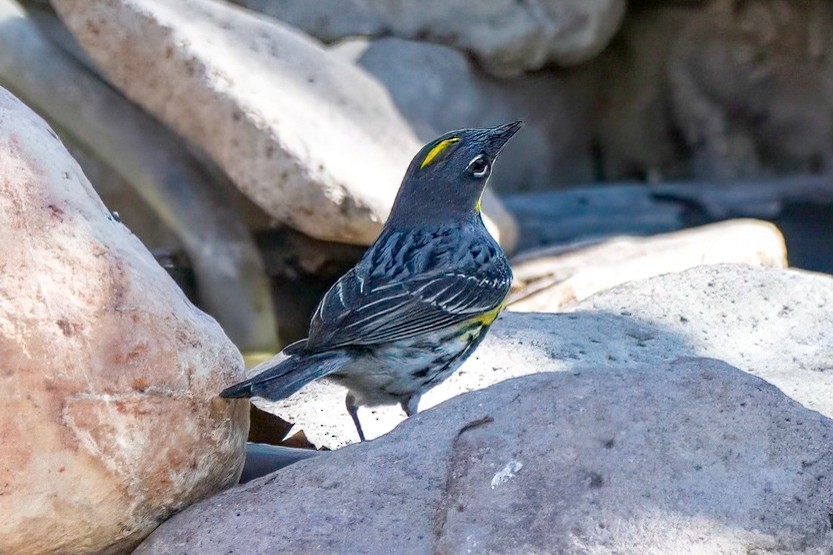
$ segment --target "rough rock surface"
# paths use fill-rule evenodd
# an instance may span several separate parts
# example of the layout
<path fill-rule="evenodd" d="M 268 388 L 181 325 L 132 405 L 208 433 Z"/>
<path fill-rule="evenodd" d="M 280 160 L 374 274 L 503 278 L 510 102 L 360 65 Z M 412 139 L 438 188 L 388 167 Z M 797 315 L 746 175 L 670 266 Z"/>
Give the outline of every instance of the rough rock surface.
<path fill-rule="evenodd" d="M 267 13 L 327 42 L 350 36 L 379 36 L 390 35 L 439 43 L 471 53 L 486 70 L 502 76 L 513 76 L 551 64 L 574 65 L 588 60 L 600 52 L 618 29 L 625 11 L 625 0 L 549 0 L 525 3 L 512 0 L 490 0 L 477 3 L 476 9 L 466 0 L 409 2 L 400 0 L 354 0 L 348 3 L 338 0 L 321 0 L 314 2 L 303 0 L 235 0 L 240 4 Z"/>
<path fill-rule="evenodd" d="M 557 553 L 561 554 L 616 553 L 624 555 L 766 553 L 820 555 L 833 551 L 829 512 L 833 501 L 833 458 L 828 457 L 833 421 L 795 402 L 773 386 L 734 367 L 713 359 L 689 358 L 668 363 L 588 365 L 573 360 L 569 371 L 515 379 L 453 400 L 409 420 L 390 436 L 301 462 L 189 508 L 161 526 L 137 551 L 136 555 L 248 553 Z"/>
<path fill-rule="evenodd" d="M 681 356 L 695 355 L 720 359 L 769 381 L 806 406 L 833 418 L 833 356 L 828 346 L 833 344 L 833 277 L 794 270 L 755 268 L 738 265 L 705 266 L 622 285 L 587 299 L 564 314 L 503 313 L 480 348 L 453 376 L 425 394 L 419 407 L 424 410 L 461 393 L 534 372 L 567 370 L 580 363 L 599 368 L 663 363 Z M 322 380 L 311 384 L 286 400 L 277 403 L 255 402 L 262 408 L 296 424 L 314 444 L 333 448 L 359 440 L 344 407 L 344 388 Z M 375 437 L 390 430 L 405 417 L 398 407 L 363 408 L 358 412 L 368 437 Z"/>
<path fill-rule="evenodd" d="M 516 192 L 551 189 L 555 183 L 582 183 L 594 181 L 593 156 L 589 133 L 593 118 L 593 95 L 587 93 L 589 73 L 583 72 L 560 73 L 542 72 L 509 80 L 498 79 L 483 73 L 462 53 L 447 46 L 388 37 L 376 40 L 354 39 L 343 41 L 331 47 L 331 51 L 363 67 L 386 87 L 395 105 L 423 140 L 430 140 L 443 130 L 475 126 L 490 126 L 517 119 L 525 120 L 524 129 L 507 145 L 494 169 L 489 185 L 496 190 Z"/>
<path fill-rule="evenodd" d="M 244 375 L 242 357 L 214 320 L 192 306 L 172 280 L 136 238 L 109 213 L 50 127 L 9 93 L 0 88 L 0 274 L 0 357 L 3 361 L 0 460 L 0 553 L 114 553 L 129 550 L 170 514 L 236 481 L 242 466 L 248 422 L 248 404 L 216 400 L 216 392 Z"/>
<path fill-rule="evenodd" d="M 163 0 L 128 0 L 121 2 L 88 2 L 84 0 L 54 0 L 55 9 L 91 57 L 120 90 L 211 156 L 245 194 L 275 219 L 316 238 L 368 245 L 377 235 L 393 201 L 404 171 L 421 144 L 392 104 L 385 89 L 362 69 L 328 53 L 318 42 L 278 22 L 225 4 L 206 0 L 183 0 L 174 4 Z M 484 208 L 503 244 L 512 247 L 514 223 L 492 194 L 484 197 Z"/>

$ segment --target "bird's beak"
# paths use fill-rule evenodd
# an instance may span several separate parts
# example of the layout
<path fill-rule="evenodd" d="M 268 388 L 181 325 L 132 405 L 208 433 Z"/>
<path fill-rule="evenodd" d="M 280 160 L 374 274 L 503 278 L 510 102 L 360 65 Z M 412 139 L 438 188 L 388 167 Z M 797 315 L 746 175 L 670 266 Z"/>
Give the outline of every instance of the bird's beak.
<path fill-rule="evenodd" d="M 490 136 L 489 141 L 489 146 L 493 156 L 497 155 L 503 147 L 523 125 L 523 121 L 518 120 L 513 122 L 492 128 L 489 131 Z"/>

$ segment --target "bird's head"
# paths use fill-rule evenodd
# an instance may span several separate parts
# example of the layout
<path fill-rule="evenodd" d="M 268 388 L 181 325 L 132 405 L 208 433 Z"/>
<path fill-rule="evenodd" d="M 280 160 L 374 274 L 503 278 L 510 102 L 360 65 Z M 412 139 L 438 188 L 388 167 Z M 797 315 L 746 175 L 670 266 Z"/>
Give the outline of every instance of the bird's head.
<path fill-rule="evenodd" d="M 398 225 L 418 225 L 422 223 L 462 221 L 474 217 L 479 217 L 481 197 L 496 158 L 503 147 L 522 125 L 520 120 L 492 128 L 464 129 L 447 133 L 424 146 L 412 161 L 405 174 L 388 221 Z"/>

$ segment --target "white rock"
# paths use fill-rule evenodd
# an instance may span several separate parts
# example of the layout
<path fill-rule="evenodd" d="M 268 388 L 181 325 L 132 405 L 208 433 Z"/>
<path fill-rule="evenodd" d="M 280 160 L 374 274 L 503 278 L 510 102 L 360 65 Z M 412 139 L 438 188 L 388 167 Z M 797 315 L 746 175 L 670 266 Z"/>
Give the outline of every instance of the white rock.
<path fill-rule="evenodd" d="M 274 20 L 208 0 L 183 0 L 174 4 L 163 0 L 127 0 L 119 2 L 89 2 L 85 0 L 55 0 L 54 7 L 81 44 L 112 82 L 128 96 L 210 155 L 248 197 L 275 219 L 316 238 L 367 245 L 374 240 L 390 208 L 406 167 L 421 145 L 380 84 L 361 69 L 330 54 L 314 40 Z M 502 245 L 512 247 L 513 221 L 490 194 L 484 201 L 484 209 L 494 221 L 493 233 L 500 229 Z"/>
<path fill-rule="evenodd" d="M 425 0 L 418 2 L 395 0 L 319 0 L 312 2 L 301 0 L 235 0 L 241 4 L 271 15 L 328 42 L 350 36 L 379 36 L 390 35 L 439 43 L 471 53 L 486 70 L 502 76 L 515 76 L 527 70 L 538 69 L 549 64 L 574 65 L 592 58 L 605 47 L 618 29 L 625 12 L 625 0 L 549 0 L 533 2 L 518 2 L 514 0 L 486 0 L 473 5 L 465 0 Z"/>
<path fill-rule="evenodd" d="M 112 218 L 81 171 L 47 124 L 7 92 L 0 88 L 0 276 L 0 351 L 3 361 L 0 458 L 0 553 L 111 553 L 128 551 L 170 514 L 236 481 L 241 469 L 248 424 L 248 404 L 229 404 L 215 397 L 218 390 L 244 375 L 242 357 L 214 320 L 193 307 L 153 257 L 125 227 Z"/>
<path fill-rule="evenodd" d="M 658 555 L 763 553 L 825 555 L 833 552 L 829 511 L 833 503 L 833 457 L 828 456 L 833 420 L 795 402 L 777 388 L 738 369 L 713 359 L 689 358 L 671 362 L 610 363 L 601 367 L 575 359 L 566 371 L 519 378 L 450 401 L 418 415 L 384 438 L 306 460 L 189 508 L 161 526 L 137 551 L 136 555 L 314 553 L 524 553 Z M 547 371 L 547 366 L 535 366 L 529 371 Z"/>
<path fill-rule="evenodd" d="M 833 319 L 829 318 L 833 301 L 833 277 L 801 271 L 729 265 L 704 266 L 626 284 L 597 295 L 573 307 L 570 314 L 505 313 L 498 319 L 481 347 L 453 376 L 427 393 L 420 404 L 421 411 L 464 392 L 480 389 L 507 379 L 536 372 L 569 370 L 579 363 L 596 368 L 629 368 L 633 365 L 662 364 L 679 357 L 694 355 L 721 359 L 770 382 L 807 407 L 833 418 L 833 372 L 825 371 L 833 368 Z M 259 406 L 302 428 L 313 444 L 334 448 L 359 440 L 344 407 L 345 390 L 334 384 L 323 381 L 311 384 L 288 399 L 275 403 L 256 401 Z M 397 406 L 375 409 L 361 408 L 359 414 L 367 437 L 379 437 L 405 418 Z"/>

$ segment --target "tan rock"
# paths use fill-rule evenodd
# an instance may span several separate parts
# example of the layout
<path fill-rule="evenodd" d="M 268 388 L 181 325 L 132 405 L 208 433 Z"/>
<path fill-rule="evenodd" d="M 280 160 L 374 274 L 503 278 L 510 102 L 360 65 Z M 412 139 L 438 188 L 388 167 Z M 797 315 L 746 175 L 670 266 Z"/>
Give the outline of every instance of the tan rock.
<path fill-rule="evenodd" d="M 384 87 L 360 68 L 331 54 L 313 39 L 280 23 L 218 2 L 188 0 L 172 3 L 161 0 L 128 0 L 117 2 L 77 0 L 57 0 L 52 3 L 65 23 L 110 80 L 128 96 L 210 155 L 244 193 L 275 219 L 319 239 L 369 245 L 376 237 L 391 206 L 404 171 L 421 144 L 392 103 Z M 512 246 L 513 221 L 490 194 L 483 205 L 499 229 L 504 246 Z"/>
<path fill-rule="evenodd" d="M 77 165 L 48 126 L 8 92 L 0 89 L 0 275 L 0 355 L 3 362 L 3 403 L 0 421 L 0 553 L 123 552 L 130 549 L 170 514 L 207 495 L 235 482 L 241 468 L 248 423 L 247 403 L 230 404 L 215 398 L 216 391 L 244 375 L 241 356 L 213 319 L 193 307 L 141 243 L 108 212 Z"/>
<path fill-rule="evenodd" d="M 509 310 L 525 312 L 556 312 L 596 294 L 624 283 L 680 271 L 707 264 L 734 263 L 770 267 L 787 268 L 787 254 L 784 239 L 778 228 L 768 222 L 742 219 L 722 222 L 649 237 L 619 237 L 582 247 L 553 253 L 551 249 L 545 248 L 513 261 L 513 269 L 518 290 L 510 296 Z"/>
<path fill-rule="evenodd" d="M 15 0 L 0 0 L 0 86 L 5 86 L 69 139 L 68 147 L 97 191 L 149 248 L 182 248 L 193 268 L 201 307 L 215 317 L 238 347 L 246 353 L 276 350 L 275 310 L 270 302 L 269 282 L 263 271 L 261 256 L 239 209 L 226 184 L 210 176 L 195 159 L 187 144 L 146 112 L 125 98 L 53 42 L 48 38 Z M 155 241 L 163 228 L 176 236 L 175 240 Z"/>

